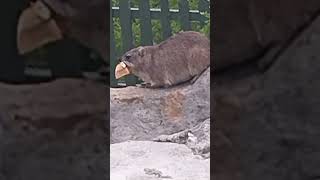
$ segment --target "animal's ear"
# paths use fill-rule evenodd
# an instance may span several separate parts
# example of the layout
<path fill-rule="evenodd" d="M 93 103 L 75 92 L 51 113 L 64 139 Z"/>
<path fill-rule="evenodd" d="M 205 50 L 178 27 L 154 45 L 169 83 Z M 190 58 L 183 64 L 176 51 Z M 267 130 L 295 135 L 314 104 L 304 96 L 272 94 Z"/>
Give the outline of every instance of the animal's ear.
<path fill-rule="evenodd" d="M 142 57 L 145 55 L 145 51 L 146 51 L 144 47 L 140 46 L 139 48 L 138 46 L 138 55 Z"/>

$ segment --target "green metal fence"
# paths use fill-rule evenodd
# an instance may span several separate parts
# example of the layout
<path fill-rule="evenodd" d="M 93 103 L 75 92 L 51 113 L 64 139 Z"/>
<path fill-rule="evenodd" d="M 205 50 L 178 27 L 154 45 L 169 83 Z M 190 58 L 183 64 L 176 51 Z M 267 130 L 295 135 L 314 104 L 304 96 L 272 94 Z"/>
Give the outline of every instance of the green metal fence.
<path fill-rule="evenodd" d="M 115 79 L 114 74 L 115 67 L 118 62 L 117 58 L 130 49 L 139 45 L 152 45 L 153 43 L 152 20 L 159 20 L 161 25 L 162 41 L 172 35 L 172 30 L 170 22 L 172 19 L 180 22 L 182 31 L 192 30 L 191 22 L 195 21 L 200 22 L 200 26 L 204 26 L 208 19 L 202 12 L 209 12 L 210 1 L 206 0 L 199 0 L 198 5 L 198 9 L 194 10 L 195 9 L 190 10 L 188 0 L 179 0 L 179 6 L 176 10 L 169 7 L 169 0 L 159 0 L 160 8 L 150 8 L 150 0 L 139 0 L 139 7 L 130 7 L 130 0 L 119 0 L 119 6 L 115 7 L 111 5 L 112 10 L 110 12 L 110 28 L 111 26 L 110 35 L 110 72 L 110 79 L 111 87 L 116 87 L 121 84 L 130 85 L 135 85 L 139 80 L 133 76 L 128 76 L 121 79 L 119 81 Z M 116 47 L 114 32 L 114 18 L 120 18 L 122 48 Z M 132 27 L 132 23 L 134 19 L 140 19 L 140 22 L 141 44 L 134 44 L 134 37 Z"/>

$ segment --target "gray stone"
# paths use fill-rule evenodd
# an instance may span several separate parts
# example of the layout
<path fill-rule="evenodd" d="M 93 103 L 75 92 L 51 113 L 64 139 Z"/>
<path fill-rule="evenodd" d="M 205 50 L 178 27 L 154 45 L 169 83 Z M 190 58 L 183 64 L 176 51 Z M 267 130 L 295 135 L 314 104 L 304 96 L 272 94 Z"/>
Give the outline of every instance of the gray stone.
<path fill-rule="evenodd" d="M 111 151 L 110 158 L 110 162 L 111 180 L 150 180 L 155 179 L 190 180 L 210 180 L 210 159 L 203 159 L 201 156 L 193 155 L 191 150 L 184 145 L 172 143 L 163 143 L 147 141 L 131 141 L 114 144 L 111 144 L 110 151 Z"/>
<path fill-rule="evenodd" d="M 105 123 L 107 118 L 106 99 L 106 86 L 92 81 L 66 79 L 62 79 L 48 83 L 28 85 L 14 85 L 0 84 L 0 94 L 1 98 L 0 105 L 0 179 L 11 180 L 41 180 L 45 179 L 50 180 L 90 180 L 88 179 L 102 180 L 106 179 L 108 159 L 106 139 L 109 133 Z"/>
<path fill-rule="evenodd" d="M 210 118 L 203 121 L 205 122 L 200 123 L 194 127 L 189 129 L 184 130 L 180 132 L 168 135 L 161 135 L 153 139 L 153 141 L 160 142 L 169 142 L 181 144 L 185 144 L 190 148 L 191 148 L 194 154 L 199 155 L 200 155 L 205 158 L 209 158 L 210 156 Z"/>
<path fill-rule="evenodd" d="M 320 19 L 319 17 L 299 35 L 294 41 L 287 44 L 288 48 L 285 49 L 266 72 L 254 73 L 238 79 L 228 78 L 234 76 L 233 71 L 223 75 L 216 74 L 214 79 L 218 82 L 212 92 L 215 99 L 214 113 L 215 117 L 213 143 L 214 171 L 212 176 L 216 179 L 231 180 L 244 179 L 278 180 L 287 179 L 295 180 L 306 179 L 316 179 L 320 176 L 319 172 L 319 152 L 320 146 L 317 140 L 320 136 L 319 130 L 320 126 L 319 119 L 320 113 L 319 109 L 320 103 L 319 93 L 320 89 L 319 73 L 320 69 L 319 59 L 320 33 Z M 316 3 L 313 8 L 320 8 Z M 296 4 L 290 0 L 289 4 Z M 307 8 L 301 5 L 301 9 Z"/>
<path fill-rule="evenodd" d="M 202 180 L 206 180 L 210 179 L 210 119 L 210 67 L 193 83 L 187 83 L 169 88 L 154 89 L 134 87 L 118 88 L 119 89 L 111 88 L 110 93 L 110 120 L 111 146 L 110 150 L 111 154 L 111 179 L 122 180 L 128 179 L 133 180 L 137 179 L 142 180 L 160 179 L 189 180 L 197 179 Z M 145 141 L 140 140 L 153 140 L 159 142 Z"/>
<path fill-rule="evenodd" d="M 135 87 L 117 88 L 110 88 L 110 121 L 111 143 L 121 142 L 129 140 L 150 140 L 160 135 L 165 134 L 169 135 L 195 126 L 204 121 L 210 117 L 210 67 L 199 77 L 197 81 L 192 84 L 188 83 L 166 89 L 152 89 Z"/>

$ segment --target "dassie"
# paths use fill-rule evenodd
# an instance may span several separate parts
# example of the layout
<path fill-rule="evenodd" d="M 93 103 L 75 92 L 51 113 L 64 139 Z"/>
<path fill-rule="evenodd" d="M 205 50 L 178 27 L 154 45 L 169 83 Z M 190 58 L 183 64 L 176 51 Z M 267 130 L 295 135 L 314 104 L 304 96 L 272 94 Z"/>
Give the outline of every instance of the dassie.
<path fill-rule="evenodd" d="M 152 87 L 168 87 L 182 83 L 198 77 L 210 64 L 210 43 L 208 38 L 204 35 L 200 33 L 191 31 L 184 32 L 181 32 L 169 38 L 158 45 L 139 47 L 133 49 L 127 52 L 119 59 L 120 63 L 116 66 L 115 75 L 117 79 L 131 73 L 137 76 Z"/>

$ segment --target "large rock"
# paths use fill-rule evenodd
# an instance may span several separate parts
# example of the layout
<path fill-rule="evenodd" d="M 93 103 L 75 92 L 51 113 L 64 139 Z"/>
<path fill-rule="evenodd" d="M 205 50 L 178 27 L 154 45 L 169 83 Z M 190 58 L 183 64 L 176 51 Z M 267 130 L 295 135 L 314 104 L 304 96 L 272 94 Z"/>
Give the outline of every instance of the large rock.
<path fill-rule="evenodd" d="M 121 142 L 128 140 L 150 140 L 162 134 L 172 134 L 196 126 L 210 117 L 210 68 L 208 68 L 199 78 L 194 84 L 185 84 L 166 89 L 152 89 L 135 87 L 119 88 L 110 88 L 110 121 L 111 143 Z"/>
<path fill-rule="evenodd" d="M 299 0 L 246 0 L 223 0 L 215 2 L 216 8 L 214 8 L 214 24 L 215 30 L 213 36 L 214 36 L 215 68 L 218 70 L 256 60 L 256 58 L 262 56 L 265 51 L 271 47 L 277 47 L 278 43 L 282 43 L 292 37 L 294 33 L 310 21 L 320 8 L 320 0 L 314 0 L 303 1 Z"/>
<path fill-rule="evenodd" d="M 213 93 L 215 100 L 214 112 L 215 116 L 213 143 L 214 171 L 212 176 L 216 179 L 228 180 L 249 179 L 273 180 L 288 179 L 317 179 L 320 175 L 319 171 L 320 159 L 320 146 L 317 140 L 320 136 L 319 130 L 320 124 L 319 120 L 320 113 L 319 109 L 320 103 L 319 95 L 320 87 L 319 75 L 320 69 L 319 57 L 320 35 L 320 16 L 290 44 L 283 44 L 287 47 L 265 73 L 254 73 L 237 79 L 231 78 L 236 75 L 231 71 L 227 74 L 215 74 L 215 80 L 217 81 Z M 283 12 L 289 14 L 292 5 L 295 6 L 297 1 L 290 1 Z M 300 5 L 302 11 L 311 2 L 315 3 L 313 9 L 319 9 L 320 5 L 311 0 L 307 3 Z"/>
<path fill-rule="evenodd" d="M 108 155 L 106 150 L 108 147 L 106 140 L 109 134 L 106 124 L 107 123 L 106 86 L 92 81 L 66 79 L 62 79 L 50 83 L 27 85 L 14 85 L 0 84 L 0 166 L 0 179 L 9 180 L 41 180 L 45 179 L 50 180 L 85 180 L 90 179 L 105 180 L 107 173 Z"/>
<path fill-rule="evenodd" d="M 110 162 L 111 180 L 152 180 L 161 179 L 166 177 L 175 180 L 210 180 L 210 159 L 204 159 L 199 156 L 193 155 L 190 149 L 185 146 L 185 145 L 169 143 L 164 143 L 145 141 L 129 141 L 131 142 L 126 142 L 111 144 L 110 151 Z M 157 177 L 157 173 L 162 176 Z"/>
<path fill-rule="evenodd" d="M 192 84 L 188 83 L 183 84 L 166 89 L 165 88 L 153 89 L 137 87 L 115 88 L 110 88 L 110 136 L 111 140 L 110 155 L 110 165 L 111 179 L 123 180 L 127 179 L 133 180 L 137 179 L 142 180 L 147 180 L 163 178 L 168 178 L 176 180 L 183 180 L 192 179 L 206 180 L 210 179 L 210 90 L 210 67 Z M 146 141 L 130 141 L 133 140 L 153 140 L 158 142 Z"/>

